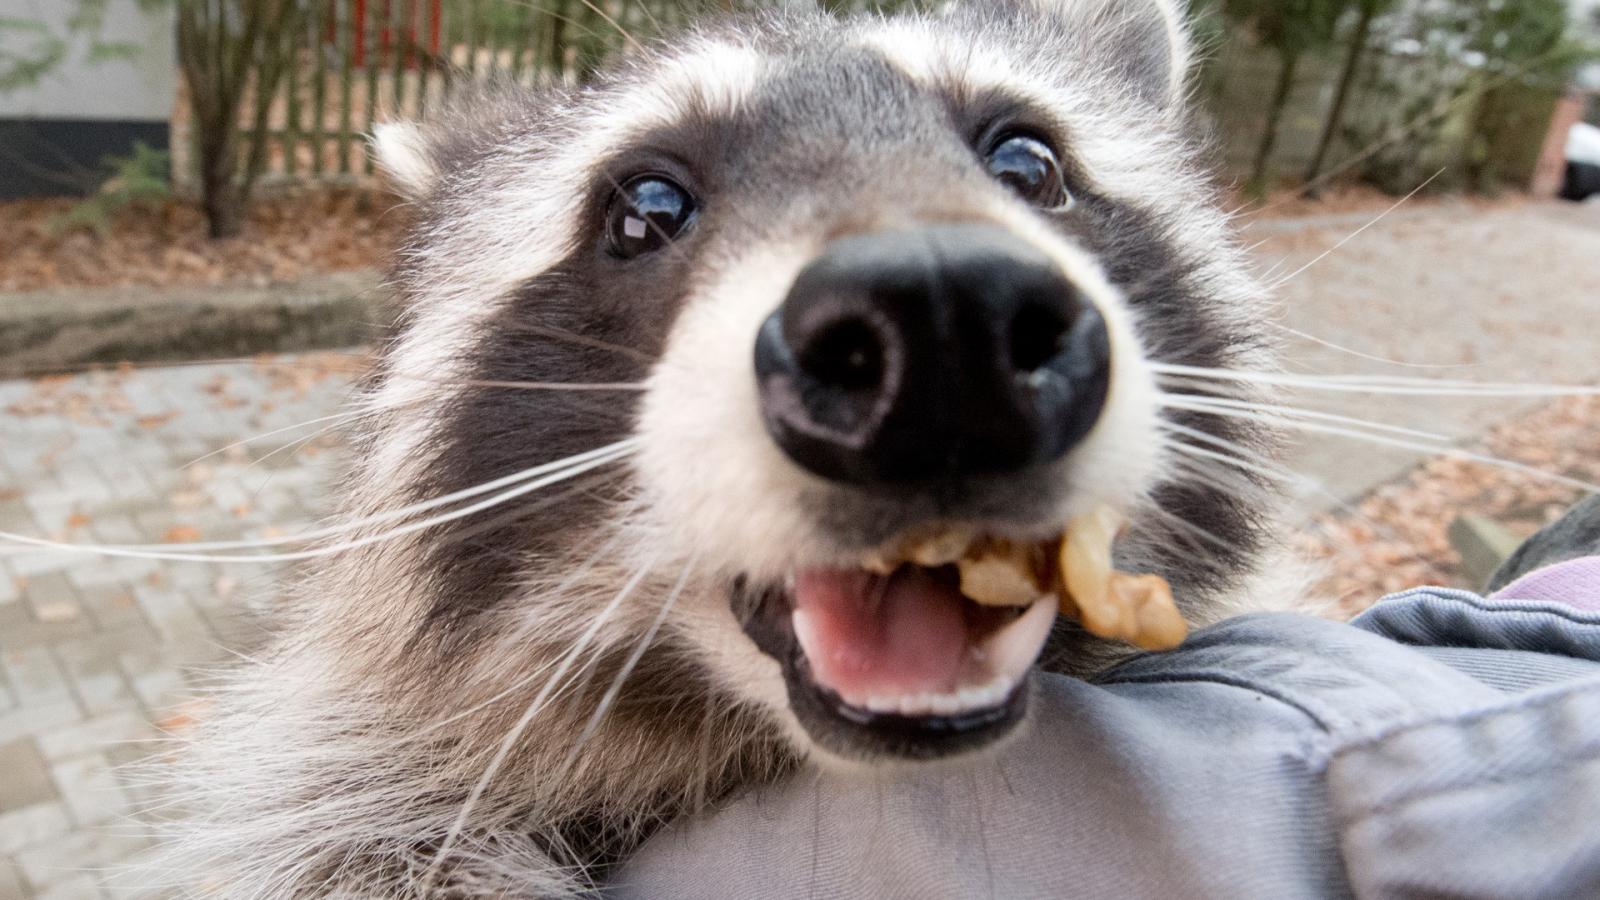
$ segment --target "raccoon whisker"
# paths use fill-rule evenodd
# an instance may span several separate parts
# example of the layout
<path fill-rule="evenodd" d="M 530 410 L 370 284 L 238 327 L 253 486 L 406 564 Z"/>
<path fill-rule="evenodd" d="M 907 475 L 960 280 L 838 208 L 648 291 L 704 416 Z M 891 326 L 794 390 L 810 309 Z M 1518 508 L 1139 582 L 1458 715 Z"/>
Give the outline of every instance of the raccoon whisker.
<path fill-rule="evenodd" d="M 207 550 L 241 549 L 309 542 L 376 524 L 391 521 L 493 491 L 533 478 L 560 470 L 567 466 L 587 462 L 621 450 L 632 450 L 634 441 L 626 440 L 547 463 L 542 464 L 465 489 L 417 503 L 306 532 L 269 538 L 176 544 L 166 543 L 119 545 L 103 545 L 107 549 L 126 550 L 159 550 L 171 547 L 182 547 L 187 552 Z M 74 547 L 93 547 L 97 545 L 70 545 Z M 7 540 L 6 535 L 0 534 L 0 540 Z"/>
<path fill-rule="evenodd" d="M 646 385 L 639 383 L 595 383 L 587 384 L 540 382 L 498 381 L 471 380 L 449 382 L 454 385 L 482 388 L 549 391 L 594 392 L 617 392 L 642 391 L 646 390 Z"/>
<path fill-rule="evenodd" d="M 192 459 L 178 468 L 185 469 L 230 450 L 313 425 L 332 422 L 334 427 L 352 421 L 418 404 L 427 399 L 418 397 L 391 404 L 355 409 L 318 417 L 231 442 Z M 454 381 L 392 372 L 389 377 L 428 382 L 444 386 L 460 386 L 552 391 L 593 392 L 622 391 L 643 391 L 644 385 L 636 383 L 593 383 L 589 384 L 542 382 Z M 644 354 L 625 348 L 571 335 L 580 342 L 648 359 Z"/>
<path fill-rule="evenodd" d="M 304 436 L 297 438 L 279 446 L 257 458 L 252 460 L 244 467 L 244 471 L 248 471 L 261 463 L 281 454 L 287 453 L 291 456 L 309 443 L 326 435 L 344 423 L 334 422 L 323 426 Z M 262 486 L 256 490 L 257 496 L 270 480 L 270 478 L 263 481 Z"/>
<path fill-rule="evenodd" d="M 1181 530 L 1176 536 L 1196 552 L 1190 561 L 1216 572 L 1226 571 L 1230 566 L 1226 561 L 1206 552 L 1205 543 L 1230 554 L 1238 550 L 1240 546 L 1221 537 L 1155 502 L 1151 502 L 1144 509 Z M 1200 479 L 1210 475 L 1209 467 L 1191 465 L 1184 472 Z M 1130 531 L 1137 534 L 1141 530 L 1138 525 L 1131 525 Z M 1174 460 L 1175 465 L 1190 461 L 1184 460 Z M 1220 486 L 1217 490 L 1226 490 Z"/>
<path fill-rule="evenodd" d="M 1483 464 L 1527 475 L 1536 479 L 1581 490 L 1587 493 L 1600 493 L 1600 485 L 1575 478 L 1545 471 L 1536 467 L 1489 455 L 1468 451 L 1458 447 L 1427 444 L 1351 429 L 1320 425 L 1309 422 L 1277 417 L 1265 417 L 1243 412 L 1217 409 L 1210 411 L 1215 414 L 1252 421 L 1280 424 L 1307 432 L 1370 442 L 1375 444 L 1427 454 L 1444 456 Z"/>
<path fill-rule="evenodd" d="M 1387 209 L 1322 253 L 1288 275 L 1270 283 L 1267 287 L 1268 292 L 1275 292 L 1293 280 L 1348 244 L 1407 203 L 1443 174 L 1449 167 L 1443 167 Z"/>
<path fill-rule="evenodd" d="M 375 408 L 350 410 L 325 416 L 318 417 L 234 441 L 192 459 L 180 466 L 179 470 L 187 469 L 201 462 L 239 447 L 243 447 L 276 436 L 310 426 L 331 422 L 337 425 L 346 421 L 377 414 L 396 407 L 380 407 Z"/>
<path fill-rule="evenodd" d="M 1437 370 L 1442 369 L 1452 369 L 1473 368 L 1476 364 L 1419 363 L 1393 359 L 1356 350 L 1276 322 L 1266 321 L 1269 326 L 1297 338 L 1364 360 L 1408 368 Z"/>
<path fill-rule="evenodd" d="M 492 705 L 513 695 L 534 681 L 559 662 L 557 657 L 468 709 L 454 713 L 446 718 L 436 720 L 402 737 L 399 742 L 415 740 L 455 722 L 462 720 Z M 619 529 L 599 546 L 584 563 L 571 572 L 558 584 L 541 593 L 552 596 L 560 596 L 578 582 L 602 559 L 608 558 L 615 547 L 622 539 L 623 533 Z M 531 623 L 510 638 L 509 643 L 517 644 L 531 631 L 546 626 L 544 619 Z M 499 660 L 500 668 L 513 664 L 511 659 Z"/>
<path fill-rule="evenodd" d="M 515 509 L 478 521 L 453 526 L 436 539 L 439 546 L 467 543 L 483 534 L 490 532 L 559 503 L 564 503 L 581 494 L 616 478 L 619 473 L 614 470 L 599 472 L 580 479 L 559 493 L 542 495 L 531 502 L 517 505 Z M 514 551 L 507 549 L 500 551 L 510 556 Z"/>
<path fill-rule="evenodd" d="M 637 643 L 604 694 L 579 735 L 559 770 L 555 782 L 559 783 L 564 781 L 585 745 L 594 734 L 619 694 L 629 676 L 652 644 L 678 600 L 686 586 L 694 565 L 694 561 L 690 559 L 643 636 Z"/>
<path fill-rule="evenodd" d="M 1221 462 L 1247 473 L 1257 475 L 1271 483 L 1296 482 L 1302 478 L 1294 473 L 1245 460 L 1226 452 L 1211 450 L 1181 441 L 1167 441 L 1165 447 L 1175 453 L 1212 461 Z M 1262 486 L 1258 483 L 1244 481 L 1237 485 L 1216 484 L 1210 485 L 1223 490 L 1231 490 L 1235 487 L 1244 487 L 1257 490 Z"/>
<path fill-rule="evenodd" d="M 591 0 L 578 0 L 585 6 L 594 12 L 615 29 L 617 33 L 637 51 L 642 51 L 644 48 L 642 43 L 636 39 L 634 35 L 622 26 L 609 14 Z"/>
<path fill-rule="evenodd" d="M 1473 381 L 1374 375 L 1338 376 L 1306 375 L 1197 367 L 1162 363 L 1151 363 L 1160 380 L 1176 383 L 1229 383 L 1256 384 L 1327 392 L 1407 396 L 1511 397 L 1549 397 L 1600 396 L 1600 386 Z"/>
<path fill-rule="evenodd" d="M 516 331 L 549 337 L 578 345 L 591 347 L 629 356 L 639 361 L 649 363 L 654 361 L 650 355 L 638 350 L 551 326 L 520 323 L 514 326 Z"/>
<path fill-rule="evenodd" d="M 644 579 L 655 562 L 653 558 L 637 570 L 561 658 L 561 662 L 518 720 L 502 739 L 495 753 L 463 803 L 422 878 L 421 886 L 425 891 L 432 888 L 434 879 L 486 789 L 505 762 L 514 746 L 528 727 L 549 702 L 568 671 L 589 646 L 609 619 Z"/>
<path fill-rule="evenodd" d="M 1174 425 L 1176 430 L 1186 432 L 1188 437 L 1223 449 L 1225 456 L 1234 457 L 1219 461 L 1229 465 L 1238 465 L 1233 454 L 1255 461 L 1280 474 L 1286 481 L 1308 489 L 1330 500 L 1333 507 L 1356 519 L 1374 531 L 1394 539 L 1397 544 L 1405 545 L 1409 543 L 1400 538 L 1392 527 L 1371 517 L 1356 504 L 1332 492 L 1318 479 L 1273 463 L 1258 452 L 1247 447 L 1192 429 Z M 1198 478 L 1212 477 L 1208 467 L 1189 460 L 1175 459 L 1174 464 L 1181 466 L 1187 462 L 1186 471 Z M 1406 553 L 1410 560 L 1422 563 L 1427 568 L 1437 573 L 1438 566 L 1413 549 Z M 1334 546 L 1334 550 L 1340 557 L 1359 557 L 1359 548 Z M 1196 448 L 1168 445 L 1176 454 Z"/>
<path fill-rule="evenodd" d="M 582 37 L 601 39 L 604 37 L 599 30 L 590 27 L 585 23 L 572 16 L 560 14 L 553 7 L 524 0 L 519 0 L 511 5 L 546 14 L 551 18 L 577 30 Z"/>
<path fill-rule="evenodd" d="M 0 541 L 38 548 L 87 553 L 106 556 L 192 562 L 289 562 L 328 556 L 387 540 L 468 516 L 623 458 L 633 452 L 634 443 L 630 438 L 594 452 L 585 462 L 573 464 L 568 459 L 561 462 L 566 466 L 529 482 L 527 473 L 518 473 L 496 481 L 525 482 L 515 487 L 465 507 L 398 527 L 389 531 L 323 547 L 287 553 L 270 554 L 215 555 L 195 550 L 248 547 L 309 540 L 316 537 L 346 532 L 365 524 L 401 517 L 451 501 L 438 498 L 404 509 L 379 514 L 359 523 L 348 523 L 300 535 L 249 541 L 214 542 L 203 544 L 101 545 L 67 543 L 0 531 Z M 496 488 L 481 485 L 452 495 L 451 499 L 483 493 Z M 188 547 L 186 553 L 151 548 Z M 25 552 L 18 548 L 8 548 L 10 552 Z"/>
<path fill-rule="evenodd" d="M 1451 439 L 1440 434 L 1336 414 L 1290 406 L 1229 399 L 1200 395 L 1165 393 L 1161 404 L 1169 408 L 1210 414 L 1219 410 L 1254 412 L 1291 419 L 1296 418 L 1369 428 L 1378 431 L 1446 443 Z"/>

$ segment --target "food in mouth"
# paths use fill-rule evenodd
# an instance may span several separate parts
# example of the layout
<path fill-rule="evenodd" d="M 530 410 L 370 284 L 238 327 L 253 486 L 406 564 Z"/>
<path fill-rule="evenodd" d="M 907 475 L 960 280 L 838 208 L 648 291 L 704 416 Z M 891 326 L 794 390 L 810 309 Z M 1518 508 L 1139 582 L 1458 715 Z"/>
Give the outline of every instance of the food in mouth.
<path fill-rule="evenodd" d="M 1188 631 L 1166 581 L 1158 575 L 1122 573 L 1111 568 L 1112 546 L 1125 521 L 1111 507 L 1101 506 L 1072 520 L 1060 538 L 1045 542 L 1021 542 L 1000 538 L 976 536 L 971 530 L 945 526 L 900 543 L 895 550 L 870 554 L 863 564 L 864 570 L 886 576 L 905 563 L 926 567 L 954 565 L 959 573 L 959 590 L 965 598 L 986 607 L 1028 607 L 1049 593 L 1056 596 L 1061 614 L 1078 621 L 1091 635 L 1121 640 L 1147 650 L 1167 650 L 1179 645 Z"/>
<path fill-rule="evenodd" d="M 886 715 L 913 718 L 961 717 L 1011 703 L 1047 638 L 1057 613 L 1079 622 L 1089 633 L 1151 650 L 1171 649 L 1183 641 L 1188 629 L 1165 580 L 1156 575 L 1122 573 L 1111 568 L 1112 545 L 1124 522 L 1114 510 L 1103 506 L 1072 520 L 1060 537 L 1045 541 L 1016 541 L 957 526 L 929 528 L 871 554 L 856 569 L 810 569 L 797 572 L 789 587 L 791 622 L 806 675 L 847 719 Z"/>

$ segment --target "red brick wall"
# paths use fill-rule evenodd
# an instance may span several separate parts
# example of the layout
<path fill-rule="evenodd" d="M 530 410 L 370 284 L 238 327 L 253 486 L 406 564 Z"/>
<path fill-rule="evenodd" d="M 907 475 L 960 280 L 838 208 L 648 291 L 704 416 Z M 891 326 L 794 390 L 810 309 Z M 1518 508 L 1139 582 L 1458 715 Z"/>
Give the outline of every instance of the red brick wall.
<path fill-rule="evenodd" d="M 1532 194 L 1541 197 L 1553 197 L 1559 191 L 1565 170 L 1565 146 L 1568 133 L 1573 124 L 1581 120 L 1584 110 L 1586 99 L 1582 93 L 1570 92 L 1558 102 L 1541 153 L 1538 165 L 1529 189 Z"/>

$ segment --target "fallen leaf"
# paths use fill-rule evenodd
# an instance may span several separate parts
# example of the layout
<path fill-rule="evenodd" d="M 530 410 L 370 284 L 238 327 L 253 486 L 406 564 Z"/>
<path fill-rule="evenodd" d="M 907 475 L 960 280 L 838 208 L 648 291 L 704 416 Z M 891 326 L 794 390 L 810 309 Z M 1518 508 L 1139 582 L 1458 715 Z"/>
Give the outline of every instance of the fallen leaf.
<path fill-rule="evenodd" d="M 197 528 L 187 525 L 179 525 L 168 529 L 164 534 L 163 539 L 165 543 L 190 543 L 200 541 L 201 533 Z"/>

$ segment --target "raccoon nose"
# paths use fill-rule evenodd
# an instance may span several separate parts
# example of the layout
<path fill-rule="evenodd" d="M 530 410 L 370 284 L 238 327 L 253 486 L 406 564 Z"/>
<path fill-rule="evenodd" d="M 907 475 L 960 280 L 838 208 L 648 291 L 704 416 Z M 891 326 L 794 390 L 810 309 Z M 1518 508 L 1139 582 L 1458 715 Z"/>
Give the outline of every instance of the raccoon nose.
<path fill-rule="evenodd" d="M 867 484 L 915 484 L 1018 471 L 1060 459 L 1090 431 L 1105 405 L 1110 373 L 1109 341 L 1103 318 L 1045 254 L 998 227 L 978 225 L 951 225 L 847 237 L 831 244 L 799 274 L 781 307 L 763 324 L 754 352 L 765 426 L 784 452 L 802 467 L 828 479 Z"/>

